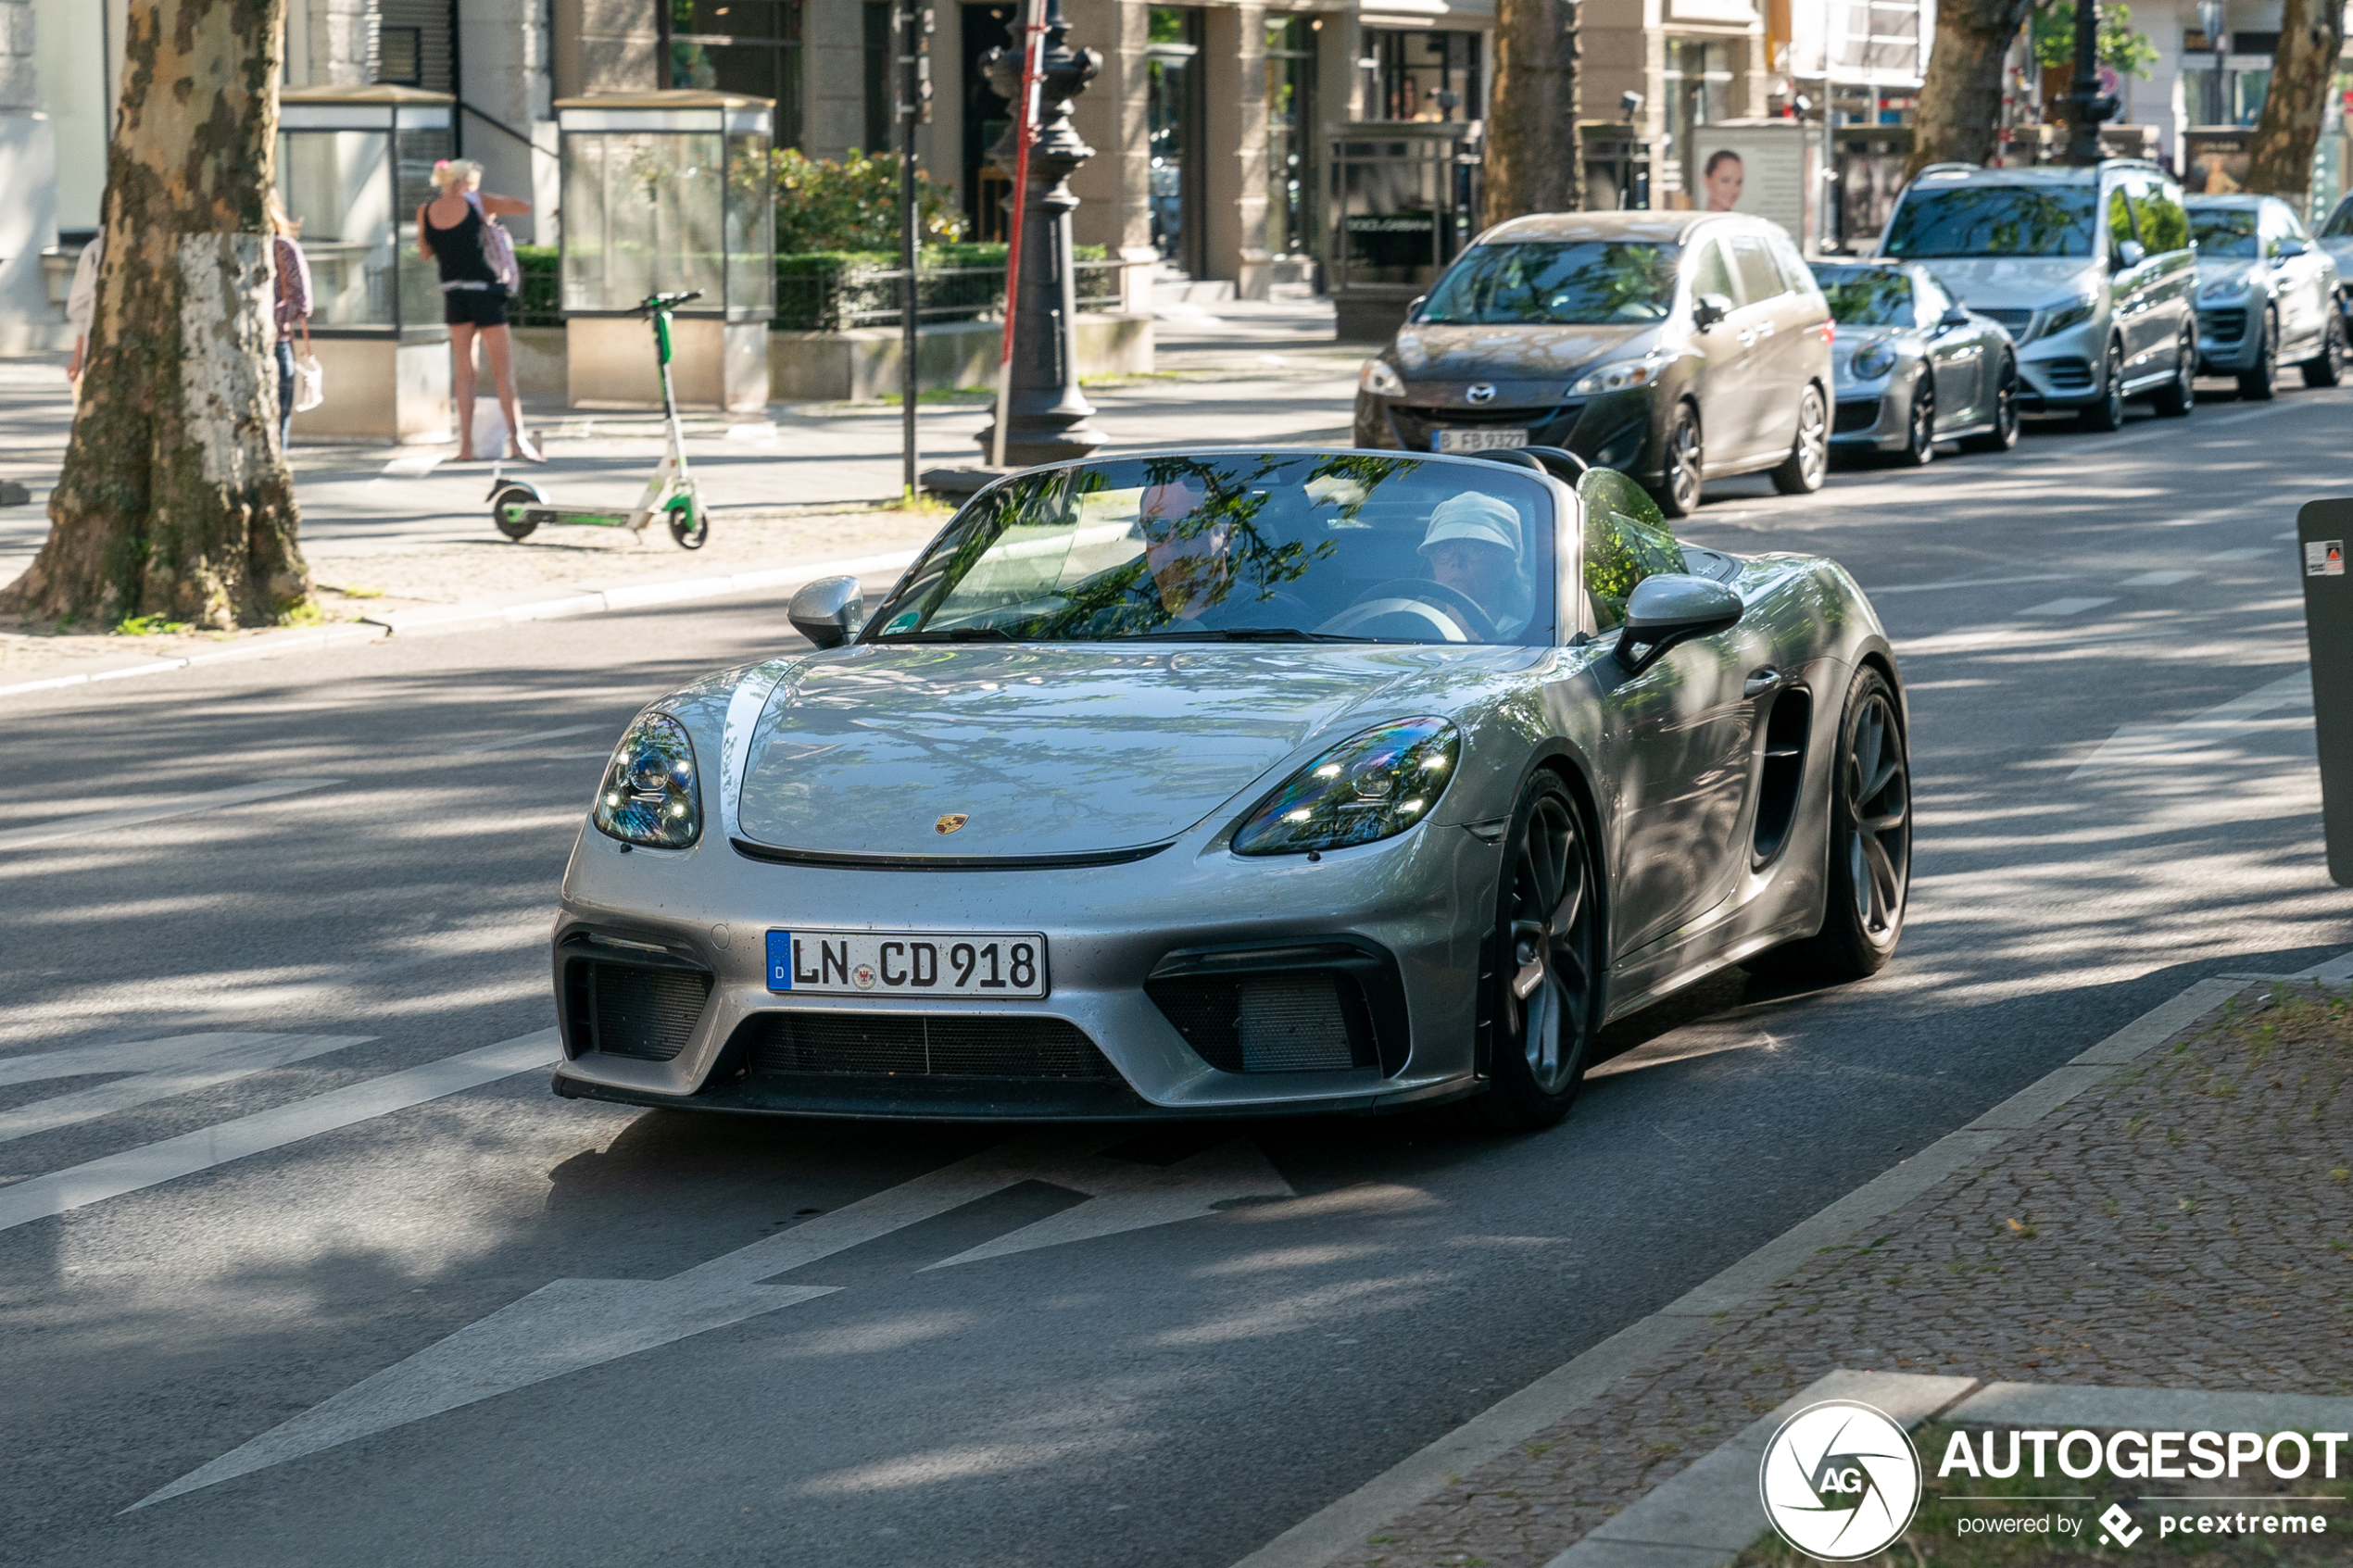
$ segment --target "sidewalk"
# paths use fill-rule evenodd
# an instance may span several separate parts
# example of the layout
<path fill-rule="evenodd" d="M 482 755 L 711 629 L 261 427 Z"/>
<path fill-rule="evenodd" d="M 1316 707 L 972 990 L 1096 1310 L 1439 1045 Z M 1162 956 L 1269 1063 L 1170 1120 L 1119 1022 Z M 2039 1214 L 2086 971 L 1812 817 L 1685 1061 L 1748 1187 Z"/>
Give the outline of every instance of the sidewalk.
<path fill-rule="evenodd" d="M 494 465 L 452 463 L 455 446 L 296 446 L 291 455 L 303 512 L 303 543 L 329 625 L 439 607 L 503 608 L 538 599 L 912 551 L 946 522 L 946 509 L 900 510 L 900 415 L 893 405 L 775 405 L 763 417 L 695 413 L 685 418 L 689 458 L 712 514 L 709 545 L 698 553 L 678 550 L 659 524 L 641 539 L 619 529 L 547 527 L 518 546 L 495 532 L 486 506 Z M 1158 372 L 1086 386 L 1112 448 L 1276 441 L 1335 445 L 1347 441 L 1360 348 L 1333 345 L 1328 305 L 1240 303 L 1171 310 Z M 62 464 L 70 417 L 61 355 L 0 360 L 0 478 L 27 485 L 31 503 L 0 508 L 0 583 L 21 573 L 47 535 L 46 498 Z M 527 408 L 549 462 L 503 466 L 559 502 L 627 508 L 664 447 L 659 414 Z M 269 632 L 117 636 L 103 631 L 32 635 L 0 619 L 0 686 L 200 655 L 272 636 Z M 967 463 L 980 456 L 975 439 L 994 412 L 983 393 L 925 400 L 918 423 L 923 467 Z"/>
<path fill-rule="evenodd" d="M 1980 1382 L 2341 1397 L 2353 1393 L 2353 1004 L 2340 985 L 2249 985 L 2211 1013 L 1892 1211 L 1851 1244 L 1828 1248 L 1753 1298 L 1717 1313 L 1564 1419 L 1458 1478 L 1330 1560 L 1350 1568 L 1540 1568 L 1822 1377 L 1854 1369 Z M 1985 1546 L 1939 1537 L 1923 1518 L 1882 1560 L 1914 1568 L 1980 1560 Z M 1695 1564 L 1731 1557 L 1598 1539 L 1574 1562 Z M 1757 1534 L 1766 1532 L 1751 1461 L 1738 1477 Z M 1931 1501 L 1940 1494 L 1933 1456 L 1924 1451 Z M 2353 1534 L 2353 1511 L 2331 1526 Z"/>

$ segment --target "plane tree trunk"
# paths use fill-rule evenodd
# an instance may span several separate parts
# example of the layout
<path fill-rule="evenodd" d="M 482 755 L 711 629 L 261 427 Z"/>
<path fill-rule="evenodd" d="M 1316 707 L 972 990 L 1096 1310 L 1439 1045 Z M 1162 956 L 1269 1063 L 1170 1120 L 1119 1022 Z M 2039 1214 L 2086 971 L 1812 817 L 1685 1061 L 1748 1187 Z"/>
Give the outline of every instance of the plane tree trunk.
<path fill-rule="evenodd" d="M 1499 0 L 1497 18 L 1497 63 L 1487 123 L 1482 223 L 1491 223 L 1528 213 L 1580 210 L 1583 204 L 1581 153 L 1578 127 L 1579 106 L 1579 0 Z"/>
<path fill-rule="evenodd" d="M 271 257 L 265 203 L 273 177 L 284 0 L 132 0 L 125 34 L 125 76 L 104 200 L 105 245 L 79 408 L 61 477 L 49 500 L 50 535 L 30 570 L 0 595 L 0 608 L 44 619 L 113 623 L 147 615 L 216 628 L 270 623 L 306 600 L 309 589 L 291 477 L 278 442 Z"/>
<path fill-rule="evenodd" d="M 2345 39 L 2342 0 L 2285 0 L 2267 95 L 2249 145 L 2248 190 L 2284 197 L 2302 213 L 2309 200 L 2315 151 Z"/>
<path fill-rule="evenodd" d="M 1945 161 L 1989 163 L 1996 151 L 2001 116 L 2003 62 L 2008 47 L 2027 16 L 2032 0 L 1945 0 L 1937 6 L 1934 41 L 1918 105 L 1913 149 L 1906 172 L 1906 181 L 1928 164 Z"/>

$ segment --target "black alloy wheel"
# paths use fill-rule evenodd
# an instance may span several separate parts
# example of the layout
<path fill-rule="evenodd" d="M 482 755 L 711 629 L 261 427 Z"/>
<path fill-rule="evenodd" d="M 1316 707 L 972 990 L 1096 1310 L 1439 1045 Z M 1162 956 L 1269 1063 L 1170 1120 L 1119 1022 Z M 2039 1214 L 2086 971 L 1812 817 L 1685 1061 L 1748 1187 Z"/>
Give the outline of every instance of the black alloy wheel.
<path fill-rule="evenodd" d="M 1928 464 L 1934 457 L 1934 426 L 1935 417 L 1933 380 L 1928 370 L 1924 367 L 1908 411 L 1906 445 L 1892 456 L 1895 465 L 1915 467 Z"/>
<path fill-rule="evenodd" d="M 2261 335 L 2257 364 L 2238 375 L 2239 394 L 2244 400 L 2269 401 L 2275 396 L 2274 383 L 2279 369 L 2279 327 L 2276 311 L 2268 307 L 2262 316 Z"/>
<path fill-rule="evenodd" d="M 1489 1047 L 1490 1089 L 1450 1109 L 1462 1123 L 1491 1131 L 1533 1131 L 1557 1123 L 1567 1112 L 1579 1087 L 1599 1023 L 1603 992 L 1603 913 L 1584 823 L 1567 786 L 1556 773 L 1538 771 L 1523 794 L 1504 840 L 1495 930 L 1484 947 L 1477 1024 Z"/>
<path fill-rule="evenodd" d="M 2156 412 L 2162 417 L 2181 418 L 2189 416 L 2196 408 L 2195 378 L 2198 362 L 2198 354 L 2193 331 L 2185 327 L 2177 340 L 2175 367 L 2172 378 L 2154 394 L 2152 400 Z"/>
<path fill-rule="evenodd" d="M 2329 388 L 2340 385 L 2344 378 L 2347 347 L 2344 320 L 2333 298 L 2329 303 L 2329 317 L 2324 330 L 2322 349 L 2317 357 L 2301 364 L 2300 368 L 2305 384 L 2311 388 Z"/>
<path fill-rule="evenodd" d="M 2125 421 L 2123 385 L 2124 355 L 2120 342 L 2110 341 L 2103 363 L 2102 394 L 2096 401 L 2084 407 L 2080 413 L 2080 422 L 2085 430 L 2106 433 L 2120 429 Z"/>
<path fill-rule="evenodd" d="M 491 507 L 494 521 L 500 532 L 512 541 L 520 542 L 535 532 L 537 525 L 535 521 L 512 520 L 508 515 L 508 508 L 539 505 L 539 497 L 530 487 L 521 484 L 502 485 L 492 499 Z"/>
<path fill-rule="evenodd" d="M 1843 713 L 1830 797 L 1824 921 L 1818 935 L 1771 950 L 1747 965 L 1755 973 L 1826 983 L 1860 979 L 1877 972 L 1891 958 L 1900 936 L 1907 901 L 1910 863 L 1910 804 L 1907 752 L 1894 693 L 1884 676 L 1868 665 L 1856 673 Z"/>
<path fill-rule="evenodd" d="M 1776 491 L 1783 495 L 1806 495 L 1820 490 L 1828 471 L 1829 421 L 1826 403 L 1819 388 L 1809 384 L 1801 395 L 1796 432 L 1789 456 L 1769 472 Z"/>
<path fill-rule="evenodd" d="M 1960 444 L 1965 450 L 1975 452 L 2004 452 L 2016 447 L 2020 435 L 2020 415 L 2018 406 L 2018 370 L 2014 356 L 2005 355 L 1998 371 L 1994 402 L 1994 418 L 1992 427 L 1983 433 L 1964 438 Z"/>
<path fill-rule="evenodd" d="M 1700 506 L 1704 483 L 1704 444 L 1697 410 L 1688 402 L 1679 403 L 1670 422 L 1665 446 L 1663 483 L 1655 495 L 1664 515 L 1671 520 L 1692 516 Z"/>

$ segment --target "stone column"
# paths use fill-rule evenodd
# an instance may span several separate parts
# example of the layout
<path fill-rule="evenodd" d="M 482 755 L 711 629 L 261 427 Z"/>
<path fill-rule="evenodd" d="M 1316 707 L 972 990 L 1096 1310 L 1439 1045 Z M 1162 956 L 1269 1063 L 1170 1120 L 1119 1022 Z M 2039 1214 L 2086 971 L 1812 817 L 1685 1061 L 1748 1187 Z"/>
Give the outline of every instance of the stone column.
<path fill-rule="evenodd" d="M 811 157 L 839 159 L 852 145 L 862 145 L 865 139 L 865 36 L 862 0 L 803 0 L 801 38 L 802 121 L 799 148 Z M 951 9 L 956 0 L 931 0 L 936 10 Z M 937 81 L 942 63 L 936 52 L 931 66 Z M 785 128 L 779 126 L 779 145 L 786 141 Z"/>
<path fill-rule="evenodd" d="M 1014 467 L 1084 458 L 1105 444 L 1105 434 L 1088 422 L 1094 411 L 1080 393 L 1076 358 L 1076 280 L 1073 266 L 1073 212 L 1080 206 L 1069 184 L 1070 175 L 1095 154 L 1072 127 L 1071 100 L 1082 94 L 1103 68 L 1099 53 L 1068 47 L 1061 0 L 1049 0 L 1045 47 L 1040 63 L 1040 132 L 1030 147 L 1004 460 Z M 993 50 L 982 64 L 992 86 L 1010 102 L 1019 102 L 1022 69 L 1021 50 Z M 990 160 L 1011 176 L 1016 165 L 1018 119 L 990 152 Z M 984 456 L 993 452 L 994 422 L 977 437 Z"/>
<path fill-rule="evenodd" d="M 1152 250 L 1150 233 L 1147 65 L 1149 39 L 1149 7 L 1118 0 L 1066 0 L 1076 26 L 1102 44 L 1103 75 L 1073 111 L 1076 132 L 1099 151 L 1073 178 L 1073 188 L 1084 204 L 1075 220 L 1076 243 L 1104 245 L 1110 257 L 1127 262 L 1122 309 L 1147 314 L 1151 308 Z"/>
<path fill-rule="evenodd" d="M 463 111 L 466 155 L 484 165 L 484 187 L 533 202 L 532 215 L 504 220 L 519 243 L 557 244 L 557 206 L 560 191 L 553 100 L 552 50 L 546 6 L 537 0 L 469 0 L 458 14 L 459 96 L 481 114 Z"/>
<path fill-rule="evenodd" d="M 1239 297 L 1265 299 L 1269 279 L 1265 236 L 1267 204 L 1267 130 L 1264 8 L 1257 4 L 1207 10 L 1201 66 L 1204 72 L 1206 120 L 1202 141 L 1207 275 L 1235 280 Z"/>

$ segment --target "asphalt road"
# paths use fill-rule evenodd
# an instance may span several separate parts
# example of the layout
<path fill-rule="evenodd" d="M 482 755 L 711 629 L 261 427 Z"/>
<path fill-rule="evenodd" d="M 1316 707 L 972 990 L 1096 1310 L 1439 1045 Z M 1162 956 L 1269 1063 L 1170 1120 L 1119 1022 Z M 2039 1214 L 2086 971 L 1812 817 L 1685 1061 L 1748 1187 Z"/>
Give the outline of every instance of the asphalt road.
<path fill-rule="evenodd" d="M 1685 533 L 1710 546 L 1831 553 L 1876 592 L 1909 677 L 1920 813 L 1911 926 L 1894 966 L 1842 993 L 1777 997 L 1730 975 L 1613 1030 L 1614 1059 L 1561 1128 L 1517 1139 L 1447 1135 L 1405 1119 L 1088 1135 L 704 1119 L 553 1099 L 546 932 L 557 879 L 607 746 L 636 705 L 689 676 L 784 643 L 781 605 L 760 601 L 385 644 L 122 683 L 13 705 L 0 758 L 0 1364 L 7 1367 L 0 1535 L 21 1564 L 826 1562 L 847 1568 L 1151 1563 L 1218 1568 L 1963 1122 L 2204 973 L 2298 968 L 2353 943 L 2353 902 L 2323 875 L 2292 521 L 2300 501 L 2342 488 L 2350 392 L 2293 391 L 2102 438 L 2036 430 L 2012 457 L 1947 458 L 1922 471 L 1845 473 L 1803 502 L 1730 483 Z"/>

